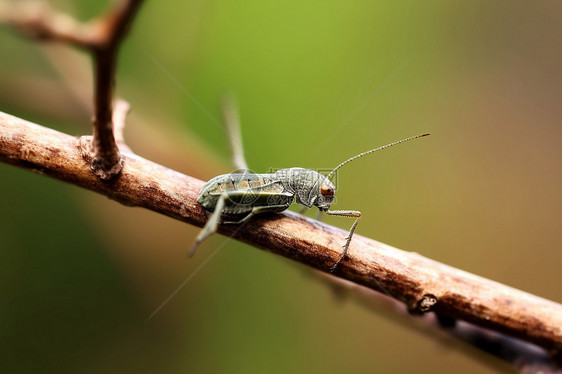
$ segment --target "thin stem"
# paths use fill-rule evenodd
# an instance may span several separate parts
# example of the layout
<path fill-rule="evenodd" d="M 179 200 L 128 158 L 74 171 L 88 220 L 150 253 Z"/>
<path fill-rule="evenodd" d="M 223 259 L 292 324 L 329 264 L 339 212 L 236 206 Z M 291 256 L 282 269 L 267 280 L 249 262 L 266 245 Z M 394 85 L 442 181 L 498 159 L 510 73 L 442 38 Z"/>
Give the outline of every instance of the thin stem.
<path fill-rule="evenodd" d="M 119 174 L 122 167 L 121 156 L 114 136 L 112 120 L 114 80 L 120 43 L 125 35 L 135 14 L 142 3 L 142 0 L 123 0 L 96 23 L 98 32 L 96 36 L 98 40 L 93 49 L 94 59 L 94 72 L 95 80 L 94 105 L 95 109 L 93 141 L 94 156 L 92 162 L 92 169 L 101 179 L 110 179 Z"/>

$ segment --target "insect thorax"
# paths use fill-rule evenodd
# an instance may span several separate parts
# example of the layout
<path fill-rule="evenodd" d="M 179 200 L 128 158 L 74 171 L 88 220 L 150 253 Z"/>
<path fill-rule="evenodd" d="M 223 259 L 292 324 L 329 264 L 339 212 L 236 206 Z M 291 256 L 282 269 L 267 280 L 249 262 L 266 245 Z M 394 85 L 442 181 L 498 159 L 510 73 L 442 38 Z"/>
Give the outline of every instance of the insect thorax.
<path fill-rule="evenodd" d="M 325 201 L 325 199 L 320 193 L 321 186 L 325 185 L 330 186 L 335 192 L 335 185 L 323 175 L 313 170 L 294 167 L 296 168 L 281 169 L 276 172 L 276 177 L 283 182 L 285 189 L 295 194 L 297 203 L 309 207 L 314 205 L 321 206 L 325 206 L 329 207 L 331 201 Z"/>

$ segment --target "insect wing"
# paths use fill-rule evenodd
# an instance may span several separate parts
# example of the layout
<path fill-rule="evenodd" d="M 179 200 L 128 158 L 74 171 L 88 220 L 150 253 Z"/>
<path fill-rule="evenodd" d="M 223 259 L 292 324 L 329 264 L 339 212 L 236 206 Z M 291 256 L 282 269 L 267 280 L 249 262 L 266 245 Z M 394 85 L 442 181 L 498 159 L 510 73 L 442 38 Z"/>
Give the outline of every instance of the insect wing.
<path fill-rule="evenodd" d="M 293 196 L 291 193 L 285 191 L 282 182 L 272 182 L 260 186 L 243 189 L 239 189 L 235 191 L 229 191 L 227 194 L 227 205 L 243 205 L 255 207 L 266 207 L 266 206 L 283 204 L 289 202 L 289 206 Z"/>

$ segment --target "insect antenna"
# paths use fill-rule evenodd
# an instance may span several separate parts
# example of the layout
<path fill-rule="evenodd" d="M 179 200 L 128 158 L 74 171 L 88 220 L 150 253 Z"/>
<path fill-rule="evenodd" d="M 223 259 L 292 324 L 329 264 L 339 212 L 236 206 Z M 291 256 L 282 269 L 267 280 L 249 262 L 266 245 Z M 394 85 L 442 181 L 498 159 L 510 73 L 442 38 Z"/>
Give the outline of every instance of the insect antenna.
<path fill-rule="evenodd" d="M 402 143 L 412 140 L 430 135 L 429 133 L 424 133 L 426 134 L 423 134 L 411 137 L 398 141 L 367 151 L 359 154 L 348 159 L 341 163 L 337 166 L 328 174 L 326 178 L 330 179 L 333 174 L 340 168 L 346 164 L 356 159 L 371 153 Z"/>

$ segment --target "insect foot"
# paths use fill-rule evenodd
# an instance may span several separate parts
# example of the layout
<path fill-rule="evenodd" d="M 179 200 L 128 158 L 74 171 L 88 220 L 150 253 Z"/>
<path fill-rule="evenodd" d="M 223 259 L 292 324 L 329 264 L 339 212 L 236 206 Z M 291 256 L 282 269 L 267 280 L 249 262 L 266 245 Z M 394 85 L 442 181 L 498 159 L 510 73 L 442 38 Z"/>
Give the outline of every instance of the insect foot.
<path fill-rule="evenodd" d="M 340 263 L 343 259 L 344 256 L 341 256 L 336 262 L 330 269 L 330 273 L 334 273 Z"/>

